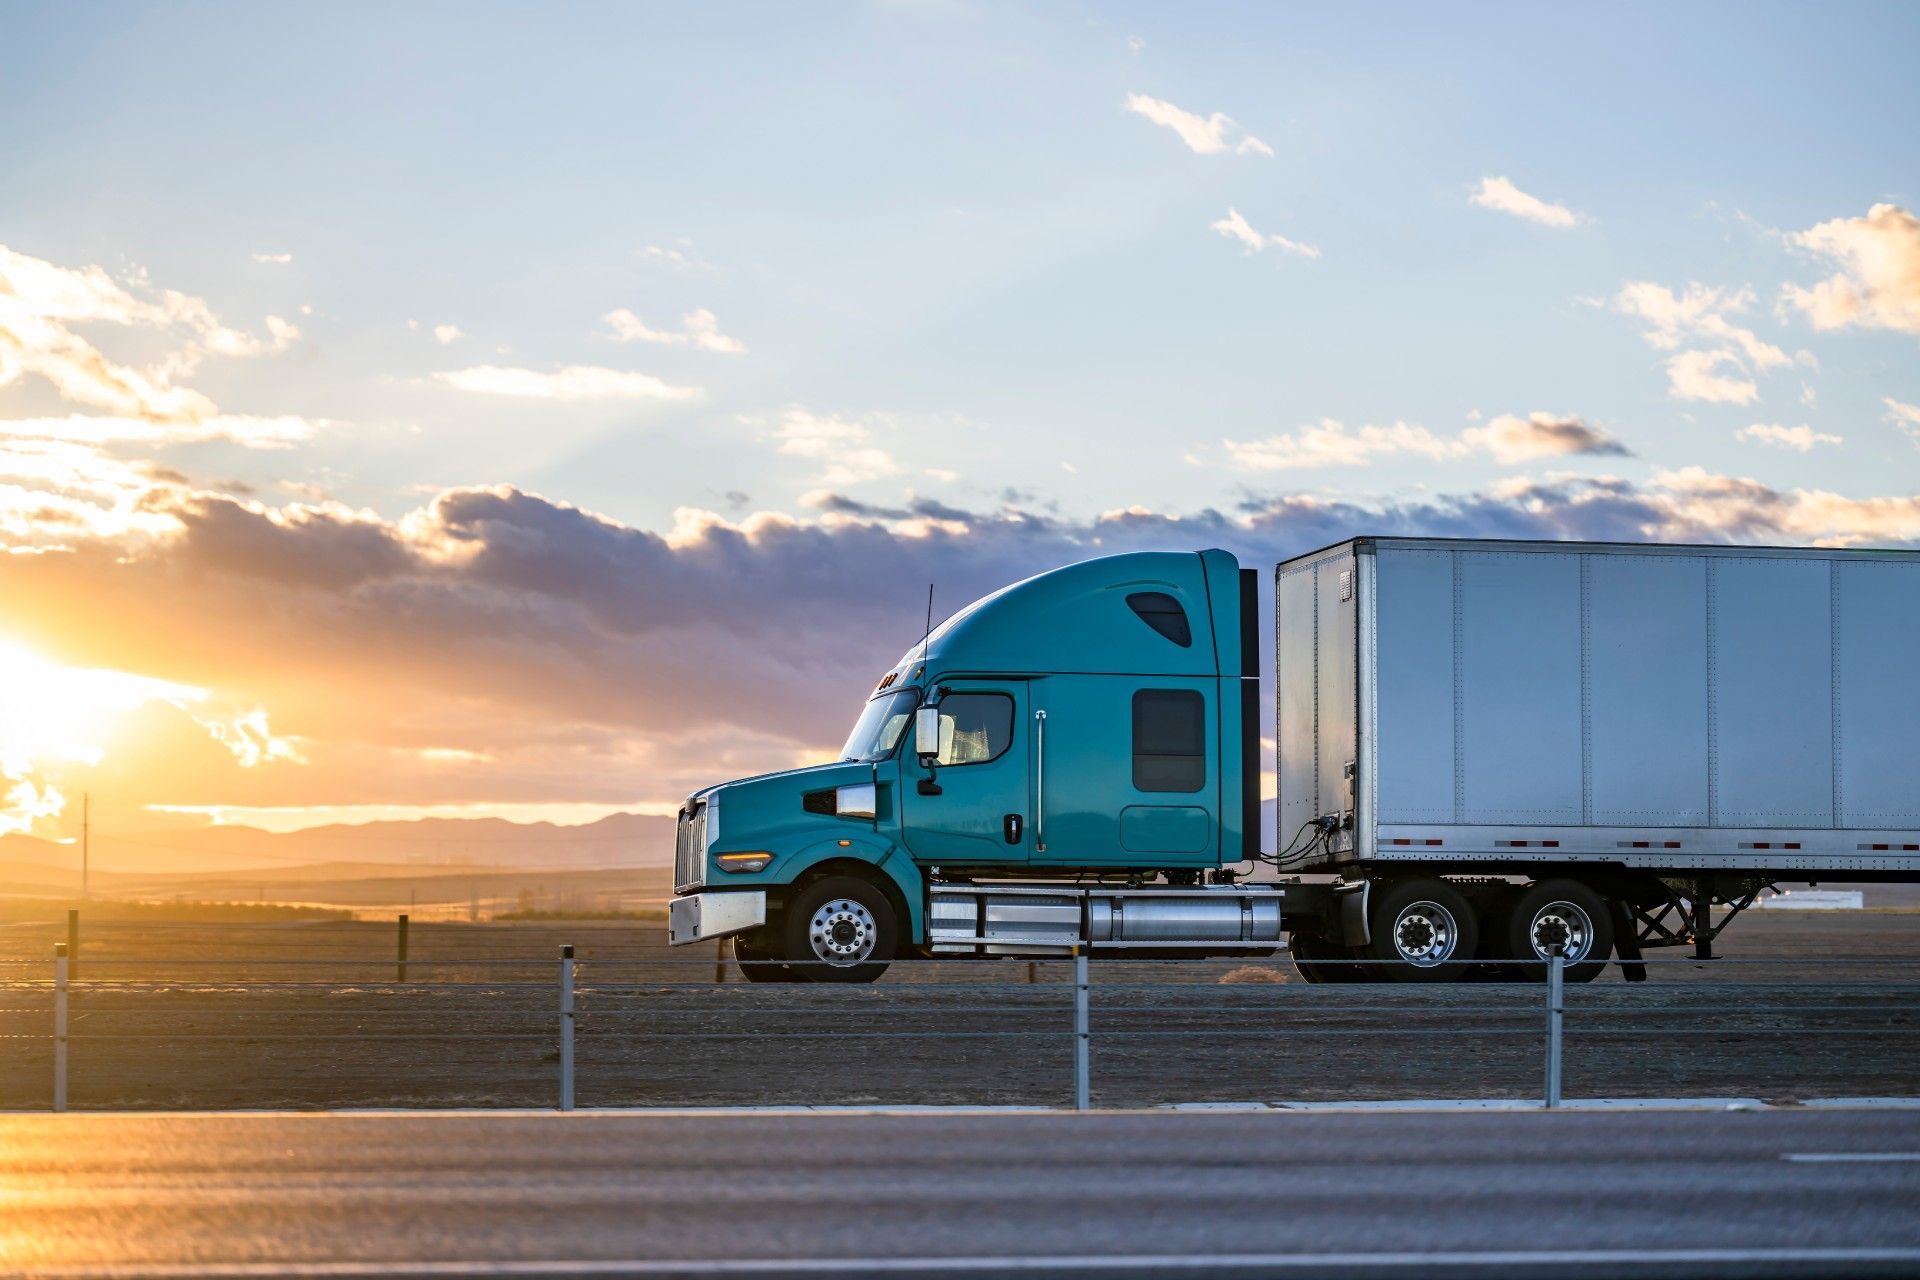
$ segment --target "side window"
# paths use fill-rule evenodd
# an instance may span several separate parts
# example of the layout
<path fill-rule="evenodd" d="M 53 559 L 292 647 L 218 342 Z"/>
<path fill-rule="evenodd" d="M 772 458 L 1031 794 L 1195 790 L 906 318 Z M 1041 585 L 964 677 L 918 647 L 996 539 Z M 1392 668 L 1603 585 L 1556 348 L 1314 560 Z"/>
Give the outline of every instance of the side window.
<path fill-rule="evenodd" d="M 1191 630 L 1188 618 L 1182 606 L 1173 596 L 1160 592 L 1136 592 L 1125 597 L 1127 604 L 1139 618 L 1159 634 L 1180 647 L 1190 647 L 1192 642 Z"/>
<path fill-rule="evenodd" d="M 1201 692 L 1186 690 L 1140 690 L 1132 696 L 1133 757 L 1132 770 L 1134 789 L 1151 792 L 1197 792 L 1204 787 L 1207 775 L 1205 705 Z"/>
<path fill-rule="evenodd" d="M 982 763 L 996 759 L 1007 751 L 1012 737 L 1014 706 L 1013 699 L 1004 693 L 949 693 L 938 703 L 940 730 L 940 749 L 936 761 L 941 767 Z"/>

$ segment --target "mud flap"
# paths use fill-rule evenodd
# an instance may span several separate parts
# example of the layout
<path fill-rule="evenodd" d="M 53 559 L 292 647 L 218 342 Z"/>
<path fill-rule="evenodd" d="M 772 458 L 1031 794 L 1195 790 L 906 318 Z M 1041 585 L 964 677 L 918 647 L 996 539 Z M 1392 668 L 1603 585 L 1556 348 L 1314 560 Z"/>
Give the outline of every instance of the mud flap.
<path fill-rule="evenodd" d="M 1647 975 L 1638 936 L 1638 924 L 1630 907 L 1623 899 L 1613 898 L 1609 900 L 1615 923 L 1615 950 L 1621 961 L 1622 977 L 1625 982 L 1645 982 Z"/>

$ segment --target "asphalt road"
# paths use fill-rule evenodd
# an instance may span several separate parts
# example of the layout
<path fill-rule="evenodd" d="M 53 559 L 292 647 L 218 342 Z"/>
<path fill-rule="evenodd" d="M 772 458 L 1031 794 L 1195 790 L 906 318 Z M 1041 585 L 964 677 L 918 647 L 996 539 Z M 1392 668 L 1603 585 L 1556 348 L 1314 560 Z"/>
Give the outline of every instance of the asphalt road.
<path fill-rule="evenodd" d="M 1909 1275 L 1920 1273 L 1920 1112 L 1286 1113 L 567 1115 L 0 1115 L 0 1272 L 33 1276 L 497 1275 L 818 1276 L 1030 1274 L 1052 1276 L 1526 1276 Z"/>

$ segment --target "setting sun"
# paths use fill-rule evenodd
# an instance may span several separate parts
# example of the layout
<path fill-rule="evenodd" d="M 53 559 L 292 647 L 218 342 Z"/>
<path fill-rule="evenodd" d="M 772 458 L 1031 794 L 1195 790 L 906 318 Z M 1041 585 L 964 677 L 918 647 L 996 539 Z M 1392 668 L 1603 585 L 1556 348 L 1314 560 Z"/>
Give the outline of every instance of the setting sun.
<path fill-rule="evenodd" d="M 62 766 L 96 766 L 106 759 L 118 728 L 129 714 L 151 703 L 165 703 L 191 715 L 218 739 L 240 741 L 252 759 L 274 751 L 275 740 L 264 732 L 264 714 L 257 713 L 228 722 L 205 720 L 193 711 L 209 701 L 206 689 L 122 671 L 63 665 L 17 643 L 0 640 L 0 775 L 6 787 L 0 802 L 0 833 L 31 830 L 36 821 L 62 814 L 66 796 L 45 774 Z"/>

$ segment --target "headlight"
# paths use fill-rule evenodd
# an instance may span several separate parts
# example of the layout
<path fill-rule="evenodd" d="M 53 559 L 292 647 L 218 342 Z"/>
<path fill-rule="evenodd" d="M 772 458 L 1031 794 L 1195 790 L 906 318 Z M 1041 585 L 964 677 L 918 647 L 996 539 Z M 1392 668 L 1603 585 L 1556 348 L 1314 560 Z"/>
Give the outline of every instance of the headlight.
<path fill-rule="evenodd" d="M 762 871 L 772 861 L 772 853 L 765 851 L 720 852 L 714 859 L 715 863 L 721 870 L 733 873 L 749 873 Z"/>

